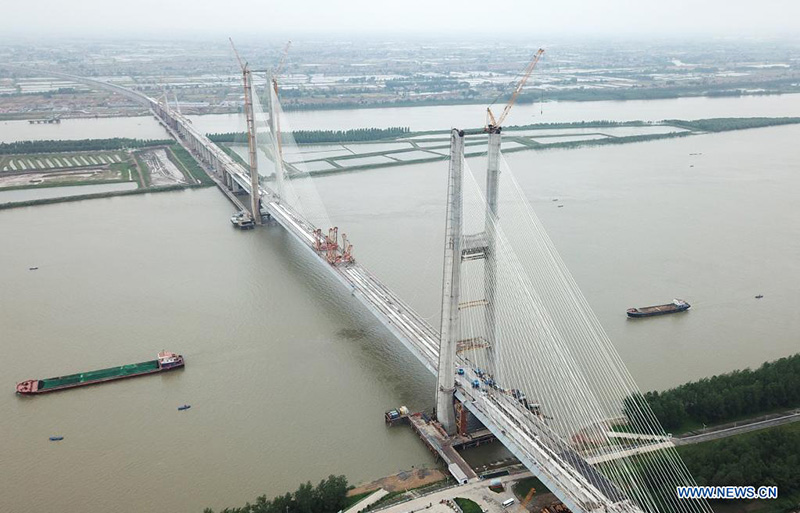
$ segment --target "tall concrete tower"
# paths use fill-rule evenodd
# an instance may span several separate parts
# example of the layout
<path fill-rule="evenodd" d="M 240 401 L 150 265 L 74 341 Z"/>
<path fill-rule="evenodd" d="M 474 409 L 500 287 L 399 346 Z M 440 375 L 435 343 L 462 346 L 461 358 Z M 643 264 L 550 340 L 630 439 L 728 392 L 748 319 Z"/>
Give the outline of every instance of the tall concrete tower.
<path fill-rule="evenodd" d="M 463 184 L 464 132 L 453 128 L 451 133 L 450 146 L 450 160 L 448 184 L 448 199 L 447 203 L 441 325 L 441 333 L 438 370 L 436 411 L 437 419 L 448 433 L 453 434 L 456 428 L 453 400 L 455 377 L 455 364 L 457 343 L 459 336 L 459 306 L 463 232 Z"/>
<path fill-rule="evenodd" d="M 253 106 L 253 96 L 252 75 L 250 70 L 246 65 L 242 67 L 243 75 L 245 98 L 245 109 L 247 125 L 250 168 L 251 198 L 251 209 L 254 222 L 258 225 L 262 224 L 259 180 L 257 154 L 257 147 L 255 121 Z"/>
<path fill-rule="evenodd" d="M 501 139 L 499 126 L 488 129 L 488 157 L 485 224 L 483 233 L 464 235 L 463 210 L 463 178 L 464 132 L 456 129 L 451 132 L 450 158 L 446 222 L 440 346 L 437 387 L 437 419 L 446 431 L 451 434 L 455 432 L 456 426 L 453 403 L 456 357 L 461 334 L 459 326 L 461 308 L 481 306 L 485 309 L 484 331 L 481 335 L 486 349 L 486 373 L 498 380 L 496 317 L 496 222 L 498 218 L 499 174 L 499 160 Z M 484 265 L 484 298 L 460 304 L 461 286 L 461 267 L 464 262 L 482 261 Z"/>

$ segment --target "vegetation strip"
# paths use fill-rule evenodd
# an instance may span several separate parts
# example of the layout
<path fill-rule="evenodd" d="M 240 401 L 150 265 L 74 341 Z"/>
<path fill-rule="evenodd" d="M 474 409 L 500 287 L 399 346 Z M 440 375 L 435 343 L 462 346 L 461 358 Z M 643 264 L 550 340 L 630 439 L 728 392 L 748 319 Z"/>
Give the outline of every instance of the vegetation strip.
<path fill-rule="evenodd" d="M 126 138 L 112 138 L 110 139 L 57 140 L 25 141 L 6 143 L 0 143 L 0 155 L 23 154 L 50 153 L 79 152 L 106 150 L 115 150 L 129 148 L 139 148 L 153 146 L 159 146 L 172 144 L 173 140 L 145 140 Z"/>

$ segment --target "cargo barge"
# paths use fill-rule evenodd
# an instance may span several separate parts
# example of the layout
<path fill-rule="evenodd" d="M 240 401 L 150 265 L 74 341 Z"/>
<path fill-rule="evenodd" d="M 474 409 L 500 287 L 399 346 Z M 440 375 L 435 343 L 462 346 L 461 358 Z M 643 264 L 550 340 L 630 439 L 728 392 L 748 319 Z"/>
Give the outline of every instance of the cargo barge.
<path fill-rule="evenodd" d="M 680 299 L 674 299 L 672 303 L 661 305 L 652 306 L 637 308 L 631 308 L 627 310 L 628 317 L 636 318 L 662 315 L 686 311 L 690 308 L 690 304 Z"/>
<path fill-rule="evenodd" d="M 139 363 L 120 366 L 81 373 L 45 379 L 37 379 L 22 381 L 16 385 L 16 393 L 24 395 L 31 395 L 40 394 L 123 379 L 162 372 L 184 367 L 184 361 L 183 356 L 171 352 L 163 351 L 158 353 L 157 359 Z"/>

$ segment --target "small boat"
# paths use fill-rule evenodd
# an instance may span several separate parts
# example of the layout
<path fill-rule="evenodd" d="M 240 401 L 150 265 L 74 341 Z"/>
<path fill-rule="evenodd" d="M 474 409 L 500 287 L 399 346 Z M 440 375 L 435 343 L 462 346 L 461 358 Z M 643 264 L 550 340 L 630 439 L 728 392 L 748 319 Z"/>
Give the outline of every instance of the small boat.
<path fill-rule="evenodd" d="M 60 441 L 64 439 L 64 437 L 62 436 L 52 436 L 48 438 L 50 439 L 48 440 L 53 441 Z"/>
<path fill-rule="evenodd" d="M 178 407 L 177 409 L 180 411 L 189 410 L 187 409 L 191 408 L 191 405 L 187 405 L 185 404 L 183 405 Z"/>
<path fill-rule="evenodd" d="M 672 303 L 661 305 L 652 306 L 637 308 L 631 308 L 627 310 L 628 317 L 636 318 L 654 316 L 675 313 L 685 311 L 689 309 L 691 305 L 685 301 L 680 299 L 674 299 Z"/>
<path fill-rule="evenodd" d="M 36 267 L 29 267 L 30 272 L 31 271 L 37 270 L 40 268 Z"/>
<path fill-rule="evenodd" d="M 764 297 L 764 296 L 760 294 L 755 296 L 756 299 L 760 299 Z"/>
<path fill-rule="evenodd" d="M 255 224 L 253 219 L 249 212 L 243 211 L 239 211 L 231 217 L 231 222 L 233 226 L 239 229 L 245 230 L 254 228 Z"/>

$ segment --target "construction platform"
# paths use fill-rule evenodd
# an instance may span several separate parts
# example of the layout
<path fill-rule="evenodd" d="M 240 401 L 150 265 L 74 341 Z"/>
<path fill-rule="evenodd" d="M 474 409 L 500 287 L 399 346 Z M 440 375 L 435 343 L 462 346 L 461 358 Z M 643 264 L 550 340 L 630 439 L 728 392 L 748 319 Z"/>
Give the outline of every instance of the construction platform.
<path fill-rule="evenodd" d="M 392 426 L 396 424 L 408 424 L 430 450 L 444 462 L 449 472 L 460 484 L 479 479 L 478 475 L 456 450 L 490 443 L 496 439 L 490 431 L 484 428 L 468 434 L 448 435 L 438 422 L 421 412 L 409 413 L 405 406 L 398 409 L 386 412 L 385 417 L 386 423 Z"/>

